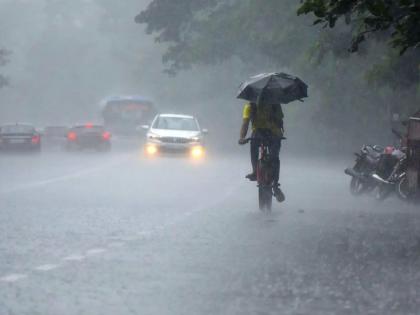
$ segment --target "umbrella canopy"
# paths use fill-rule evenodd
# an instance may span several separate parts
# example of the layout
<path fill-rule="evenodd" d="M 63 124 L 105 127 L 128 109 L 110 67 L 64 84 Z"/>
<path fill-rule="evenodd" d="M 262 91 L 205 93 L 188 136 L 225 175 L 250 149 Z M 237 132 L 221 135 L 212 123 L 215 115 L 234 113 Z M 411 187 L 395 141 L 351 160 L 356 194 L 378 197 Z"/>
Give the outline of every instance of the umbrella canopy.
<path fill-rule="evenodd" d="M 296 100 L 301 100 L 309 95 L 307 93 L 308 86 L 303 81 L 296 77 L 285 73 L 263 73 L 252 77 L 241 85 L 238 93 L 237 98 L 246 100 L 255 103 L 286 104 Z"/>

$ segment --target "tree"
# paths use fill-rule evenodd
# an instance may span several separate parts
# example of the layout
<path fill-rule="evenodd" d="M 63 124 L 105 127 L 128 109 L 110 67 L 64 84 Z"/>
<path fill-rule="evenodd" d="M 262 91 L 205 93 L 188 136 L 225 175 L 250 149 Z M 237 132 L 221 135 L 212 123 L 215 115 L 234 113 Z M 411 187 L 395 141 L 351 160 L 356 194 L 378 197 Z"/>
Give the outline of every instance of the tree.
<path fill-rule="evenodd" d="M 263 5 L 259 0 L 230 1 L 226 0 L 183 0 L 179 1 L 161 0 L 156 0 L 151 2 L 148 8 L 136 16 L 135 22 L 147 24 L 146 31 L 150 34 L 156 34 L 155 40 L 160 43 L 168 43 L 169 47 L 163 57 L 164 63 L 168 65 L 168 72 L 174 74 L 180 70 L 188 69 L 195 64 L 213 65 L 218 64 L 233 57 L 241 59 L 244 63 L 251 64 L 255 62 L 260 64 L 263 58 L 275 60 L 284 65 L 289 64 L 307 47 L 311 36 L 317 33 L 316 30 L 311 30 L 299 21 L 295 13 L 297 5 L 295 0 L 278 1 L 274 0 L 266 0 Z"/>
<path fill-rule="evenodd" d="M 375 34 L 382 33 L 385 37 L 390 39 L 390 43 L 392 47 L 399 49 L 402 55 L 408 49 L 413 48 L 415 49 L 420 47 L 420 0 L 305 0 L 298 11 L 299 15 L 313 13 L 316 17 L 314 24 L 322 23 L 325 27 L 335 27 L 339 19 L 344 19 L 348 24 L 353 23 L 355 27 L 355 34 L 350 49 L 353 52 L 358 50 L 360 43 L 366 39 L 368 34 Z"/>

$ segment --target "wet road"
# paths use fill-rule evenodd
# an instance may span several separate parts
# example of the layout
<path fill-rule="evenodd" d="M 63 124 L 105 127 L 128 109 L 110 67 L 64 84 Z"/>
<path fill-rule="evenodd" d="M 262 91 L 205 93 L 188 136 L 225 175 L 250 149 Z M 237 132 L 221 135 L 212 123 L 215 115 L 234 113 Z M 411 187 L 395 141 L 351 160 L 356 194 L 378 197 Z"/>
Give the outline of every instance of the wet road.
<path fill-rule="evenodd" d="M 276 205 L 272 214 L 266 215 L 257 211 L 256 186 L 242 179 L 249 167 L 245 156 L 212 156 L 203 163 L 195 163 L 182 159 L 170 158 L 148 161 L 135 152 L 123 151 L 104 155 L 92 153 L 67 155 L 51 151 L 37 156 L 9 155 L 0 157 L 0 314 L 101 314 L 312 314 L 420 314 L 420 214 L 416 208 L 392 200 L 380 205 L 369 198 L 353 199 L 347 191 L 347 180 L 342 171 L 347 162 L 285 158 L 282 167 L 283 186 L 287 199 L 283 205 Z"/>

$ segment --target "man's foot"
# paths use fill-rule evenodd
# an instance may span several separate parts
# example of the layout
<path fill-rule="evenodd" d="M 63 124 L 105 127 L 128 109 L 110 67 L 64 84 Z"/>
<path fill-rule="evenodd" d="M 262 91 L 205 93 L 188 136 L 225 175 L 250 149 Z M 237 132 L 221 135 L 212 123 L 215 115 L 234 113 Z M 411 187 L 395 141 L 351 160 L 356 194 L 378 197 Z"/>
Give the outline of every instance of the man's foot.
<path fill-rule="evenodd" d="M 281 190 L 279 186 L 274 186 L 273 188 L 273 192 L 275 197 L 278 202 L 282 202 L 285 201 L 285 196 L 283 192 Z"/>
<path fill-rule="evenodd" d="M 251 181 L 255 181 L 257 180 L 257 176 L 256 173 L 251 173 L 245 176 L 245 177 Z"/>

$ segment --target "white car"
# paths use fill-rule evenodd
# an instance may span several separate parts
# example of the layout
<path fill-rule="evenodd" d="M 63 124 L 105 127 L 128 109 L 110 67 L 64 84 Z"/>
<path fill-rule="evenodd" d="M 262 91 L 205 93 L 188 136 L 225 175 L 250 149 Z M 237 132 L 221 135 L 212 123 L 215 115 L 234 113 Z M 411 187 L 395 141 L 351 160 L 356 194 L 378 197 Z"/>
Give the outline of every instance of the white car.
<path fill-rule="evenodd" d="M 145 151 L 147 155 L 152 156 L 162 153 L 185 153 L 194 158 L 202 158 L 204 155 L 204 136 L 208 131 L 205 129 L 201 129 L 197 119 L 189 115 L 163 114 L 158 114 L 153 120 L 151 126 L 146 125 L 141 127 L 147 129 Z"/>

